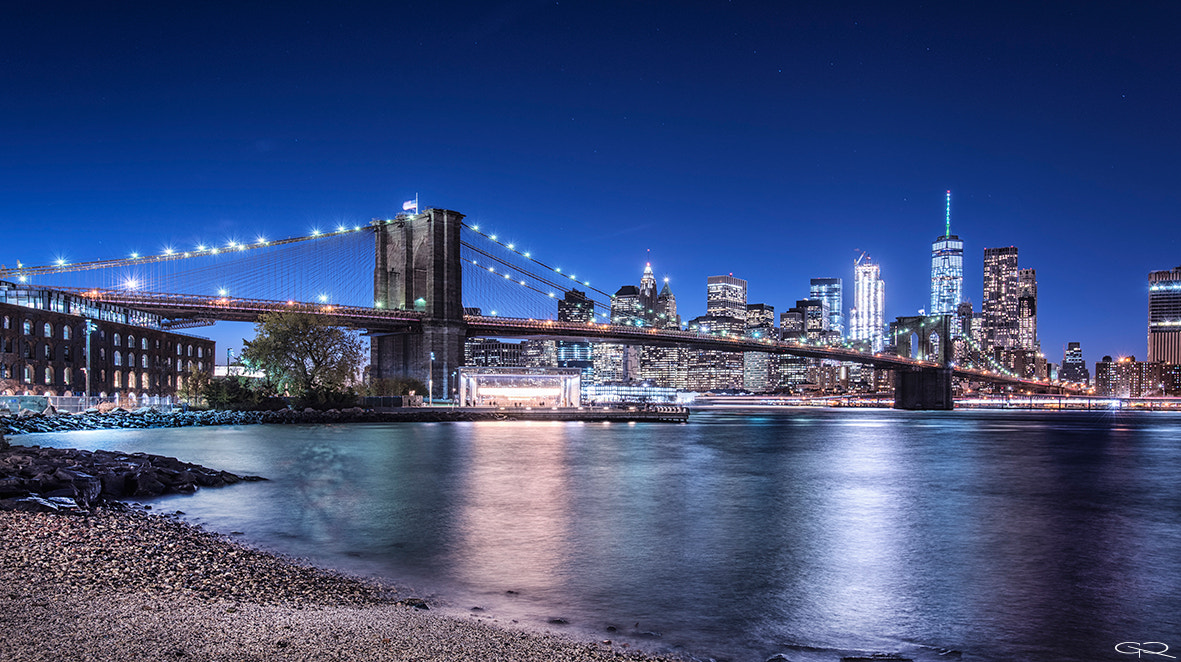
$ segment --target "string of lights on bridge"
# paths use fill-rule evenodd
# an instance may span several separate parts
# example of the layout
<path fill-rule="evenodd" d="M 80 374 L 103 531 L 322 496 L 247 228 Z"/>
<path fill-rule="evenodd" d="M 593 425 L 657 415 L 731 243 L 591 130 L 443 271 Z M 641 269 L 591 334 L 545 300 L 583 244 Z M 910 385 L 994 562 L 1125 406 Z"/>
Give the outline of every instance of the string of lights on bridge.
<path fill-rule="evenodd" d="M 270 240 L 258 235 L 252 243 L 229 239 L 222 245 L 200 244 L 187 251 L 166 246 L 159 253 L 144 255 L 132 251 L 129 257 L 75 262 L 59 257 L 51 264 L 27 266 L 18 261 L 16 268 L 0 269 L 0 278 L 13 278 L 24 284 L 32 276 L 134 266 L 241 252 L 323 239 L 372 230 L 376 227 L 393 223 L 398 219 L 374 219 L 370 224 L 348 226 L 340 224 L 332 232 L 314 228 L 306 235 Z M 532 256 L 531 252 L 521 250 L 513 243 L 500 240 L 497 235 L 480 230 L 478 225 L 462 223 L 462 227 L 492 243 L 555 276 L 551 279 L 535 274 L 528 275 L 538 283 L 545 285 L 545 290 L 510 271 L 523 271 L 503 259 L 469 242 L 460 243 L 487 259 L 491 264 L 482 264 L 475 259 L 461 258 L 467 263 L 550 299 L 558 298 L 557 292 L 566 292 L 579 286 L 610 300 L 612 295 L 591 285 L 589 281 L 580 281 L 575 274 L 565 272 Z M 1015 379 L 1022 379 L 1005 368 L 993 357 L 982 351 L 970 337 L 964 337 L 970 348 L 989 363 L 993 373 Z M 593 307 L 609 309 L 609 304 L 587 297 Z M 595 316 L 610 318 L 609 312 L 594 311 Z M 218 295 L 225 298 L 230 293 L 225 289 L 219 289 Z M 318 298 L 321 303 L 327 302 L 328 296 L 322 294 Z M 842 346 L 853 349 L 846 341 Z M 374 308 L 381 308 L 380 304 L 375 301 Z"/>

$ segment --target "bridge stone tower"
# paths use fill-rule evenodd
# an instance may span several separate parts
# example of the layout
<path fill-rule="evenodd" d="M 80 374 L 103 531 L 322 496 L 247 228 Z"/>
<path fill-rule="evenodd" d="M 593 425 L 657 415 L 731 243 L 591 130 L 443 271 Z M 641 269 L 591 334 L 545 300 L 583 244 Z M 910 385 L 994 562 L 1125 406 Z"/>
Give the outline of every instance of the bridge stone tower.
<path fill-rule="evenodd" d="M 951 337 L 952 315 L 897 317 L 894 342 L 898 356 L 911 356 L 913 350 L 917 350 L 916 358 L 937 363 L 939 366 L 917 366 L 896 369 L 894 373 L 895 399 L 894 408 L 913 410 L 950 410 L 954 408 L 952 388 L 952 370 L 949 366 L 953 353 L 953 345 Z"/>
<path fill-rule="evenodd" d="M 428 384 L 433 381 L 433 397 L 449 397 L 452 386 L 449 376 L 462 364 L 464 339 L 466 335 L 462 303 L 461 222 L 465 215 L 450 210 L 430 209 L 418 214 L 404 215 L 375 226 L 374 305 L 392 309 L 414 310 L 424 313 L 420 333 L 411 332 L 374 335 L 371 344 L 371 375 L 376 378 L 411 377 Z"/>

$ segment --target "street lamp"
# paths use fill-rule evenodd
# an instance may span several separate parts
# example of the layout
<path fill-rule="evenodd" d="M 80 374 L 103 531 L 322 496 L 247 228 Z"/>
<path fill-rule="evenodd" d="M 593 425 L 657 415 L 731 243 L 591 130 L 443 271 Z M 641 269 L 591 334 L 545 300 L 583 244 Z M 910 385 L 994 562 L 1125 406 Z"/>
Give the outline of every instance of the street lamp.
<path fill-rule="evenodd" d="M 87 406 L 91 405 L 88 399 L 92 396 L 91 385 L 92 359 L 92 349 L 91 336 L 93 331 L 97 328 L 95 324 L 92 320 L 88 319 L 85 322 L 86 358 L 85 383 L 85 389 L 87 400 Z"/>
<path fill-rule="evenodd" d="M 430 370 L 428 374 L 428 406 L 432 405 L 433 399 L 433 363 L 435 359 L 435 354 L 432 350 L 430 354 Z"/>

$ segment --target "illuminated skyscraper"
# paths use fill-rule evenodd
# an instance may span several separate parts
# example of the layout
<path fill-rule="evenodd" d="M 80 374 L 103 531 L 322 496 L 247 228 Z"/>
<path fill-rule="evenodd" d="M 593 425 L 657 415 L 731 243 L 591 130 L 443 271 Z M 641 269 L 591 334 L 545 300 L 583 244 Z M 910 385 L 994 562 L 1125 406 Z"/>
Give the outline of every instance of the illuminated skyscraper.
<path fill-rule="evenodd" d="M 855 261 L 855 283 L 854 306 L 851 312 L 851 330 L 850 337 L 855 340 L 869 340 L 873 352 L 881 351 L 884 346 L 885 333 L 884 282 L 880 276 L 880 266 L 864 254 Z"/>
<path fill-rule="evenodd" d="M 741 320 L 745 325 L 747 299 L 746 301 L 747 282 L 731 275 L 722 275 L 707 277 L 707 315 L 714 317 L 727 317 Z"/>
<path fill-rule="evenodd" d="M 1085 362 L 1079 342 L 1069 342 L 1064 353 L 1062 365 L 1059 371 L 1059 378 L 1064 381 L 1087 384 L 1090 379 L 1090 374 Z"/>
<path fill-rule="evenodd" d="M 1171 270 L 1152 271 L 1149 275 L 1148 363 L 1181 364 L 1181 266 Z"/>
<path fill-rule="evenodd" d="M 1018 273 L 1018 341 L 1017 346 L 1021 349 L 1036 351 L 1040 349 L 1037 334 L 1037 290 L 1036 271 L 1032 269 L 1020 269 Z"/>
<path fill-rule="evenodd" d="M 945 220 L 945 233 L 932 244 L 931 285 L 929 315 L 956 314 L 958 306 L 962 301 L 963 275 L 963 242 L 950 232 L 950 191 L 947 191 L 947 202 Z"/>
<path fill-rule="evenodd" d="M 843 338 L 845 334 L 845 320 L 843 312 L 843 302 L 842 279 L 838 278 L 811 278 L 809 298 L 822 300 L 826 302 L 828 310 L 828 323 L 827 330 L 835 333 L 838 338 Z"/>
<path fill-rule="evenodd" d="M 998 248 L 986 248 L 984 252 L 983 273 L 982 324 L 985 349 L 990 350 L 994 348 L 1009 349 L 1017 346 L 1019 335 L 1018 310 L 1019 284 L 1018 269 L 1018 249 L 1014 246 Z"/>
<path fill-rule="evenodd" d="M 639 302 L 641 310 L 641 315 L 651 324 L 654 320 L 656 316 L 657 300 L 657 282 L 652 269 L 650 263 L 646 263 L 640 282 L 639 295 Z"/>
<path fill-rule="evenodd" d="M 576 341 L 558 340 L 555 347 L 558 366 L 578 368 L 582 371 L 582 379 L 589 384 L 593 378 L 593 357 L 590 343 L 585 341 Z M 593 302 L 581 291 L 573 289 L 565 293 L 565 297 L 557 302 L 558 309 L 557 320 L 563 322 L 590 323 L 594 318 Z"/>

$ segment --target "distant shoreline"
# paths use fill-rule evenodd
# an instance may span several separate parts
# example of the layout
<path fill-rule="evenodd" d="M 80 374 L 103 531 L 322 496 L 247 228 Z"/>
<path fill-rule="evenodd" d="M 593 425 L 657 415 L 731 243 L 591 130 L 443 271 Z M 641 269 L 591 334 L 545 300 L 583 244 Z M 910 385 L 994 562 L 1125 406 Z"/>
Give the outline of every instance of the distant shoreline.
<path fill-rule="evenodd" d="M 58 414 L 29 414 L 17 416 L 0 416 L 0 434 L 15 435 L 36 433 L 112 429 L 142 429 L 228 425 L 415 422 L 461 422 L 531 420 L 537 421 L 638 422 L 685 422 L 690 414 L 686 408 L 668 405 L 648 407 L 594 408 L 455 408 L 443 406 L 403 408 L 377 411 L 358 408 L 322 411 L 314 410 L 237 411 L 217 410 L 159 412 L 145 409 L 132 412 L 120 410 L 108 413 Z"/>

